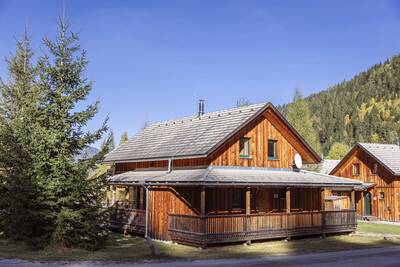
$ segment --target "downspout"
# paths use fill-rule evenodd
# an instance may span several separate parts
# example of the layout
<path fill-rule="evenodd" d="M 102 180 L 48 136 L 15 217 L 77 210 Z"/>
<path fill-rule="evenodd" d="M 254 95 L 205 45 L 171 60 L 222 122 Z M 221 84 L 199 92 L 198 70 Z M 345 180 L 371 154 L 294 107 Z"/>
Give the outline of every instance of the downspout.
<path fill-rule="evenodd" d="M 148 198 L 149 190 L 147 186 L 144 186 L 144 187 L 146 191 L 146 205 L 145 209 L 146 207 L 145 218 L 145 238 L 149 237 L 148 236 L 148 225 L 149 217 L 148 219 L 149 211 L 149 207 L 148 203 L 149 197 Z"/>
<path fill-rule="evenodd" d="M 167 173 L 173 172 L 172 171 L 172 166 L 173 160 L 174 159 L 170 158 L 168 160 L 168 168 Z"/>

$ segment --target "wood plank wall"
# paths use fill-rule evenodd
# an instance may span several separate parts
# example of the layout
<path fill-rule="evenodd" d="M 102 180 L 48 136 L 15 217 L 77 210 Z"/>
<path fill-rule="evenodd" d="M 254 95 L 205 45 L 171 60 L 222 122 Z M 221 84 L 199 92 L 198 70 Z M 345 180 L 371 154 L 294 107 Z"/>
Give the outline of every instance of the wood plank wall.
<path fill-rule="evenodd" d="M 267 111 L 227 141 L 223 146 L 210 156 L 210 165 L 223 166 L 238 166 L 282 168 L 289 168 L 293 166 L 293 161 L 295 153 L 300 153 L 305 161 L 316 163 L 310 154 L 288 128 L 288 127 L 281 122 L 273 112 Z M 240 158 L 239 144 L 241 136 L 250 138 L 250 158 Z M 277 141 L 277 160 L 268 159 L 267 149 L 269 139 Z"/>
<path fill-rule="evenodd" d="M 166 240 L 170 240 L 168 229 L 168 216 L 170 213 L 175 214 L 182 214 L 195 215 L 199 213 L 200 205 L 199 197 L 200 195 L 200 188 L 186 187 L 173 188 L 169 187 L 152 187 L 149 192 L 149 236 L 155 239 Z"/>
<path fill-rule="evenodd" d="M 356 148 L 348 158 L 333 174 L 339 176 L 354 179 L 368 183 L 376 183 L 375 187 L 369 190 L 371 193 L 371 207 L 372 215 L 382 220 L 393 221 L 400 221 L 399 213 L 400 214 L 399 198 L 400 192 L 400 177 L 394 176 L 378 163 L 378 174 L 372 174 L 373 165 L 376 161 L 368 154 L 360 148 Z M 356 194 L 356 200 L 357 214 L 364 215 L 363 195 L 361 191 Z M 353 164 L 360 164 L 360 175 L 357 176 L 353 175 Z M 380 199 L 380 192 L 384 192 L 384 198 Z"/>

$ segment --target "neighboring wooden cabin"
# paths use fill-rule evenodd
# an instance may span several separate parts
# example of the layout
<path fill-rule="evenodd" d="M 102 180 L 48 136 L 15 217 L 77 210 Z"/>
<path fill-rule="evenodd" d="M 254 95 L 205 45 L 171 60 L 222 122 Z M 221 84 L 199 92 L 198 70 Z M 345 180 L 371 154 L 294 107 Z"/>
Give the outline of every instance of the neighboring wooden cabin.
<path fill-rule="evenodd" d="M 330 189 L 348 192 L 351 197 L 355 186 L 361 184 L 357 181 L 295 169 L 293 160 L 296 154 L 300 155 L 306 163 L 318 163 L 321 159 L 317 154 L 291 126 L 272 104 L 268 103 L 214 112 L 153 124 L 146 128 L 126 144 L 113 151 L 106 157 L 105 162 L 114 164 L 115 175 L 109 179 L 111 190 L 108 197 L 108 202 L 113 205 L 114 211 L 111 223 L 115 227 L 138 233 L 143 233 L 152 238 L 204 246 L 211 243 L 216 243 L 306 235 L 353 231 L 355 227 L 355 213 L 351 206 L 337 210 L 325 211 L 325 198 Z"/>
<path fill-rule="evenodd" d="M 356 202 L 357 214 L 364 219 L 375 219 L 391 221 L 400 221 L 400 208 L 399 204 L 400 186 L 400 145 L 390 144 L 377 144 L 357 143 L 350 151 L 331 172 L 330 174 L 334 175 L 359 180 L 364 184 L 357 188 L 356 197 Z"/>

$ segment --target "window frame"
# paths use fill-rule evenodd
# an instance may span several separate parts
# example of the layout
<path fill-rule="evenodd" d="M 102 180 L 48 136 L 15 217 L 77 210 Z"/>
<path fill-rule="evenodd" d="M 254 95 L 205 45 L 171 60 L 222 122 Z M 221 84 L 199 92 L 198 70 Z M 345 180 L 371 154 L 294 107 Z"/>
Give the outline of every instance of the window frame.
<path fill-rule="evenodd" d="M 268 160 L 278 160 L 278 152 L 277 154 L 278 149 L 277 148 L 278 144 L 278 140 L 272 139 L 268 139 L 267 144 L 267 154 Z M 273 143 L 274 155 L 272 158 L 269 154 L 269 150 L 270 142 Z"/>
<path fill-rule="evenodd" d="M 251 158 L 251 150 L 250 152 L 251 144 L 251 138 L 247 137 L 241 137 L 239 141 L 239 157 L 242 158 L 247 159 Z M 243 149 L 245 152 L 244 145 L 245 147 L 247 143 L 247 150 L 248 154 L 242 154 L 242 143 L 243 145 Z"/>
<path fill-rule="evenodd" d="M 379 195 L 379 200 L 384 200 L 385 198 L 385 192 L 381 191 L 380 190 L 378 197 Z"/>
<path fill-rule="evenodd" d="M 355 176 L 360 176 L 360 171 L 361 173 L 360 167 L 360 163 L 353 163 L 352 168 L 352 175 Z M 357 168 L 356 167 L 357 165 Z M 357 173 L 356 171 L 357 170 Z"/>

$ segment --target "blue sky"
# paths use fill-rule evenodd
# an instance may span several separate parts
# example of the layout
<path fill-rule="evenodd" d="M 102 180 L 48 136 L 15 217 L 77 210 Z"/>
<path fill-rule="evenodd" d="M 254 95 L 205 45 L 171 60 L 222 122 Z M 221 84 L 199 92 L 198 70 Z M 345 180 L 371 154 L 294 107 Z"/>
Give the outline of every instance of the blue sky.
<path fill-rule="evenodd" d="M 145 121 L 156 121 L 194 114 L 198 98 L 206 98 L 206 112 L 232 107 L 238 98 L 245 97 L 254 103 L 270 101 L 277 105 L 291 101 L 294 87 L 300 86 L 306 95 L 325 89 L 399 53 L 400 43 L 400 4 L 393 1 L 182 1 L 82 1 L 64 0 L 66 14 L 72 24 L 73 31 L 80 33 L 82 46 L 87 50 L 90 63 L 87 70 L 87 77 L 95 83 L 88 101 L 101 100 L 101 111 L 88 127 L 93 130 L 109 112 L 110 126 L 118 139 L 123 130 L 133 135 L 140 129 Z M 63 1 L 36 1 L 0 0 L 0 58 L 7 56 L 15 49 L 15 38 L 21 37 L 26 22 L 35 48 L 41 56 L 41 40 L 43 36 L 53 37 L 57 30 L 57 20 L 62 11 Z M 6 66 L 4 61 L 0 61 L 0 76 L 6 80 Z"/>

